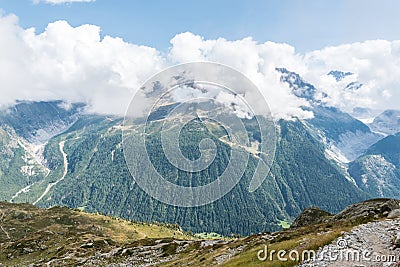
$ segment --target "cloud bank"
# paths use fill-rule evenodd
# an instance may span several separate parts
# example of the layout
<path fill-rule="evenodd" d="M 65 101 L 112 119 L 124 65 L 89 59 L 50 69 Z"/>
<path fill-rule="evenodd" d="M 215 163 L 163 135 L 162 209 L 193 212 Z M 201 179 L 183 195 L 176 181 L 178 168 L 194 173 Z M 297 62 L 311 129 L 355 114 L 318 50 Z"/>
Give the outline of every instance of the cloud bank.
<path fill-rule="evenodd" d="M 13 104 L 17 100 L 63 100 L 67 102 L 87 102 L 92 112 L 123 115 L 128 104 L 134 93 L 144 81 L 164 68 L 173 64 L 194 61 L 214 61 L 234 67 L 245 74 L 257 85 L 268 100 L 271 110 L 276 118 L 311 117 L 312 113 L 302 109 L 308 102 L 293 95 L 287 85 L 280 82 L 280 77 L 274 68 L 284 67 L 299 74 L 327 95 L 322 101 L 350 112 L 354 107 L 367 107 L 377 109 L 400 109 L 398 100 L 400 96 L 400 41 L 376 40 L 330 47 L 304 54 L 296 53 L 295 48 L 287 44 L 270 42 L 258 43 L 250 38 L 233 41 L 223 39 L 207 40 L 192 33 L 177 34 L 171 41 L 171 49 L 165 54 L 154 48 L 125 42 L 120 38 L 107 36 L 100 38 L 100 27 L 93 25 L 71 26 L 65 21 L 57 21 L 48 25 L 44 32 L 36 33 L 34 28 L 24 29 L 19 26 L 18 19 L 15 15 L 0 16 L 0 73 L 1 89 L 0 107 L 6 107 Z M 327 73 L 332 70 L 338 70 L 354 73 L 338 81 Z M 359 88 L 348 88 L 348 83 L 357 82 L 363 85 Z M 54 2 L 61 2 L 61 0 L 48 0 Z"/>
<path fill-rule="evenodd" d="M 59 21 L 49 24 L 44 32 L 40 34 L 36 34 L 33 28 L 27 29 L 22 29 L 18 26 L 16 17 L 12 15 L 0 19 L 0 35 L 3 39 L 0 43 L 0 79 L 2 83 L 0 105 L 10 105 L 16 100 L 33 100 L 31 101 L 61 99 L 68 102 L 85 102 L 89 104 L 92 111 L 100 113 L 123 114 L 130 99 L 136 88 L 151 75 L 165 67 L 165 61 L 157 50 L 153 48 L 127 43 L 119 38 L 105 37 L 100 40 L 100 28 L 93 25 L 84 25 L 74 28 L 64 21 Z"/>

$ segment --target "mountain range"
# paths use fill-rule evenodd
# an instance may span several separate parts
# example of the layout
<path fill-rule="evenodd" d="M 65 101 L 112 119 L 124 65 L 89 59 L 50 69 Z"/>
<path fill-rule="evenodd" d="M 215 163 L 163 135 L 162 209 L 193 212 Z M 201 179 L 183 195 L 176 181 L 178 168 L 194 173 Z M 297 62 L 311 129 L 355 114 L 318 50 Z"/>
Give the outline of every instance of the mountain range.
<path fill-rule="evenodd" d="M 140 188 L 130 174 L 124 158 L 122 139 L 123 117 L 87 113 L 83 103 L 66 105 L 61 101 L 37 102 L 22 101 L 0 112 L 0 199 L 11 202 L 29 202 L 41 207 L 64 206 L 138 221 L 174 223 L 181 225 L 183 229 L 194 233 L 215 232 L 225 235 L 237 234 L 246 235 L 267 230 L 272 231 L 281 229 L 282 225 L 292 222 L 305 208 L 317 206 L 331 213 L 338 212 L 348 205 L 364 200 L 377 197 L 399 198 L 400 189 L 400 174 L 399 145 L 400 134 L 399 111 L 391 110 L 385 111 L 367 121 L 360 117 L 369 115 L 368 110 L 359 109 L 357 115 L 347 113 L 336 108 L 327 106 L 318 100 L 317 89 L 297 74 L 280 67 L 281 83 L 286 83 L 297 97 L 305 99 L 311 104 L 305 108 L 313 112 L 314 118 L 303 120 L 297 119 L 276 121 L 277 144 L 275 159 L 267 178 L 255 192 L 249 192 L 248 187 L 259 159 L 253 155 L 241 180 L 228 194 L 213 203 L 204 206 L 188 208 L 170 206 L 153 199 Z M 154 130 L 148 135 L 152 142 L 149 148 L 151 161 L 156 163 L 157 171 L 165 175 L 169 180 L 181 185 L 202 185 L 213 181 L 226 166 L 229 159 L 229 152 L 238 148 L 227 143 L 213 131 L 208 122 L 193 120 L 182 134 L 185 141 L 182 152 L 185 156 L 196 158 L 199 152 L 198 148 L 199 140 L 210 137 L 217 145 L 218 151 L 215 161 L 206 170 L 192 176 L 173 167 L 163 155 L 159 141 L 158 123 L 167 118 L 155 115 L 150 124 Z M 242 119 L 252 139 L 257 139 L 257 133 L 252 129 L 252 119 Z M 333 70 L 329 75 L 333 75 L 338 81 L 351 74 Z M 347 85 L 349 90 L 362 90 L 362 83 Z"/>

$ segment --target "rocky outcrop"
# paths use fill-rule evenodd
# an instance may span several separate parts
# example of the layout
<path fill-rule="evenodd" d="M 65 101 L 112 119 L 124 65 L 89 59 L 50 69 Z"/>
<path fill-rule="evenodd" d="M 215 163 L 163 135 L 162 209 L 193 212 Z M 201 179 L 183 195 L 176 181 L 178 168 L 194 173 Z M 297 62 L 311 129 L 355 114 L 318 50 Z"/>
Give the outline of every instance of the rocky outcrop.
<path fill-rule="evenodd" d="M 394 240 L 393 244 L 396 249 L 399 248 L 400 248 L 400 233 L 397 233 L 396 238 Z"/>
<path fill-rule="evenodd" d="M 400 218 L 400 209 L 397 209 L 393 210 L 389 213 L 388 214 L 387 218 L 389 219 Z"/>
<path fill-rule="evenodd" d="M 400 201 L 393 199 L 374 199 L 352 205 L 348 207 L 338 214 L 332 218 L 333 221 L 346 219 L 347 220 L 353 220 L 371 217 L 379 218 L 388 216 L 386 215 L 393 210 L 400 209 Z"/>
<path fill-rule="evenodd" d="M 296 228 L 309 225 L 321 223 L 326 221 L 333 217 L 333 214 L 332 214 L 321 209 L 317 207 L 311 207 L 313 208 L 308 208 L 303 211 L 295 220 L 291 226 L 291 228 Z"/>
<path fill-rule="evenodd" d="M 333 215 L 316 207 L 305 209 L 296 219 L 290 228 L 296 228 L 304 226 L 317 224 L 325 222 L 333 222 L 341 220 L 347 220 L 351 221 L 360 220 L 360 221 L 372 219 L 387 218 L 391 219 L 400 217 L 400 201 L 393 199 L 374 199 L 352 205 L 348 207 L 341 212 L 335 215 Z"/>

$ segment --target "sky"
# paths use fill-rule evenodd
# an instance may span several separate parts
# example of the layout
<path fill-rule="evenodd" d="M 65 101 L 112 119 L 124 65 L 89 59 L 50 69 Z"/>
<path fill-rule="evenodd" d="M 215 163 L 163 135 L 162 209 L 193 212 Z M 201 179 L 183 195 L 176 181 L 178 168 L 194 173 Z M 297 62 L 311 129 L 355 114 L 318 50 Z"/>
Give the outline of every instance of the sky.
<path fill-rule="evenodd" d="M 170 45 L 169 40 L 179 33 L 188 31 L 202 36 L 207 39 L 215 39 L 221 37 L 231 40 L 236 40 L 251 36 L 259 42 L 271 41 L 287 43 L 293 46 L 300 52 L 305 52 L 322 48 L 329 45 L 335 45 L 375 39 L 382 39 L 391 40 L 398 39 L 400 24 L 397 13 L 400 8 L 400 1 L 394 0 L 382 0 L 378 1 L 364 0 L 263 0 L 252 1 L 220 0 L 185 1 L 181 0 L 134 1 L 128 0 L 97 0 L 93 2 L 54 4 L 50 4 L 45 1 L 23 0 L 0 0 L 0 7 L 6 13 L 13 13 L 19 17 L 21 26 L 25 28 L 34 27 L 41 33 L 49 23 L 59 20 L 67 20 L 71 26 L 78 26 L 84 24 L 92 24 L 100 26 L 102 30 L 102 35 L 106 35 L 122 37 L 125 41 L 154 47 L 162 51 L 166 51 Z"/>
<path fill-rule="evenodd" d="M 174 64 L 192 61 L 211 61 L 226 64 L 240 70 L 253 81 L 267 98 L 272 112 L 278 118 L 308 118 L 313 115 L 303 108 L 310 103 L 294 96 L 288 86 L 281 83 L 275 68 L 284 67 L 299 74 L 317 87 L 322 102 L 349 112 L 356 107 L 365 107 L 375 109 L 400 109 L 400 38 L 400 19 L 397 13 L 400 8 L 400 1 L 360 1 L 356 0 L 328 1 L 284 0 L 266 1 L 160 1 L 61 0 L 0 0 L 0 72 L 1 92 L 0 107 L 10 106 L 17 100 L 63 100 L 67 102 L 87 102 L 92 112 L 123 115 L 128 101 L 145 80 L 165 68 Z M 327 74 L 331 69 L 354 73 L 339 82 Z M 346 87 L 351 82 L 362 83 L 362 87 L 355 90 Z"/>

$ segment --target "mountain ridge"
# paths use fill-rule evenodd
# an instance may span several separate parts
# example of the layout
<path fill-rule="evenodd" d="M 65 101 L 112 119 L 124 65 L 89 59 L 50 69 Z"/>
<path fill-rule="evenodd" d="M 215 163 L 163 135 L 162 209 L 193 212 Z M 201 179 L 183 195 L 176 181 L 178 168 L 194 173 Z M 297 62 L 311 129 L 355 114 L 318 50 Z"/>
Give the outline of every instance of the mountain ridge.
<path fill-rule="evenodd" d="M 90 214 L 77 209 L 73 210 L 65 207 L 54 207 L 47 209 L 41 209 L 29 204 L 20 204 L 0 202 L 0 265 L 5 266 L 41 266 L 45 265 L 80 266 L 143 266 L 150 263 L 154 266 L 212 266 L 217 264 L 223 266 L 272 266 L 283 263 L 275 259 L 267 262 L 257 258 L 259 251 L 263 251 L 266 245 L 271 249 L 299 250 L 300 254 L 304 250 L 313 250 L 318 251 L 325 246 L 344 238 L 354 237 L 354 232 L 366 227 L 374 229 L 390 223 L 392 230 L 400 229 L 398 219 L 400 215 L 400 200 L 390 199 L 374 199 L 348 206 L 338 214 L 330 214 L 319 209 L 310 216 L 309 208 L 296 219 L 298 226 L 274 233 L 263 231 L 254 235 L 243 237 L 220 237 L 208 238 L 196 236 L 185 232 L 177 225 L 152 222 L 137 222 L 96 214 Z M 370 244 L 370 250 L 374 251 L 383 245 L 389 248 L 393 245 L 392 241 L 381 238 L 379 243 Z M 297 266 L 302 261 L 287 261 L 286 266 Z M 369 236 L 379 235 L 380 231 L 372 231 Z M 385 231 L 390 234 L 394 231 Z"/>
<path fill-rule="evenodd" d="M 123 117 L 81 113 L 82 104 L 77 104 L 76 108 L 52 113 L 56 122 L 62 114 L 69 114 L 74 119 L 73 123 L 45 142 L 42 151 L 43 161 L 39 162 L 33 160 L 27 148 L 21 145 L 24 141 L 29 145 L 30 130 L 22 131 L 22 136 L 10 134 L 9 128 L 16 124 L 1 123 L 2 134 L 1 145 L 3 149 L 0 159 L 3 167 L 0 172 L 4 178 L 0 181 L 2 187 L 1 198 L 18 202 L 37 202 L 37 206 L 46 207 L 61 205 L 142 221 L 160 221 L 180 224 L 186 230 L 196 232 L 217 232 L 228 235 L 233 233 L 245 235 L 258 232 L 263 229 L 278 230 L 283 221 L 291 222 L 305 208 L 316 205 L 330 212 L 337 212 L 347 205 L 373 197 L 386 196 L 378 193 L 380 189 L 374 186 L 367 188 L 362 186 L 362 179 L 356 175 L 352 166 L 370 148 L 370 144 L 384 137 L 372 133 L 368 126 L 350 115 L 335 108 L 325 106 L 316 98 L 317 89 L 299 76 L 285 69 L 284 82 L 297 84 L 298 92 L 308 92 L 298 95 L 312 102 L 309 108 L 315 113 L 314 119 L 283 121 L 276 121 L 278 138 L 275 163 L 260 189 L 252 193 L 248 192 L 248 184 L 257 162 L 257 157 L 251 157 L 244 175 L 238 185 L 223 198 L 207 206 L 189 209 L 170 207 L 154 200 L 139 188 L 130 174 L 124 160 L 121 132 L 123 128 Z M 189 176 L 195 184 L 203 184 L 213 180 L 224 167 L 228 159 L 228 152 L 235 148 L 210 131 L 213 127 L 204 127 L 204 134 L 190 137 L 184 147 L 184 154 L 195 156 L 198 151 L 197 141 L 204 137 L 211 137 L 222 150 L 212 168 L 200 176 Z M 154 138 L 152 158 L 157 162 L 159 170 L 168 175 L 168 179 L 179 184 L 188 183 L 189 175 L 172 168 L 163 156 L 157 142 L 157 125 L 166 119 L 168 108 L 160 113 L 155 113 L 149 123 L 154 126 Z M 31 116 L 30 121 L 38 120 L 37 125 L 30 125 L 32 132 L 46 125 L 41 117 L 35 115 L 39 107 L 43 108 L 39 114 L 45 113 L 49 106 L 44 103 L 26 103 L 24 109 L 33 104 L 31 112 L 22 112 Z M 243 121 L 248 127 L 250 138 L 256 139 L 257 135 L 251 121 L 244 119 Z M 399 187 L 395 182 L 397 178 L 390 182 L 393 189 L 389 196 L 396 197 Z M 59 101 L 50 103 L 50 110 L 61 109 Z M 348 149 L 352 158 L 340 160 L 340 156 Z M 47 188 L 53 183 L 57 184 L 45 193 Z M 13 113 L 11 118 L 20 118 Z M 60 152 L 61 142 L 64 148 Z M 301 88 L 305 83 L 307 88 Z M 364 142 L 362 147 L 357 146 Z M 6 117 L 7 113 L 0 115 Z"/>

